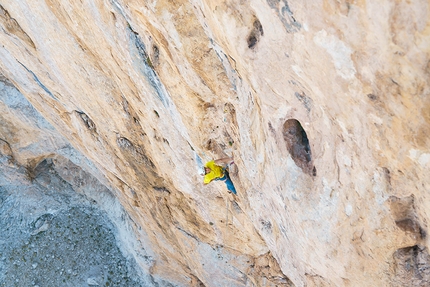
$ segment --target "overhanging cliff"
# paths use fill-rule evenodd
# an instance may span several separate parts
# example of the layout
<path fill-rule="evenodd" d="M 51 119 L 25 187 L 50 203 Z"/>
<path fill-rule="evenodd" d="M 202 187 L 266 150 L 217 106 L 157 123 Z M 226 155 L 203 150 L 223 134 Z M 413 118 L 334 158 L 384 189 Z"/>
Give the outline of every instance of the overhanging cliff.
<path fill-rule="evenodd" d="M 430 139 L 430 30 L 428 1 L 306 1 L 300 4 L 285 0 L 249 1 L 50 1 L 23 1 L 1 1 L 0 14 L 0 65 L 2 88 L 0 107 L 0 146 L 2 170 L 0 185 L 31 185 L 45 163 L 77 193 L 82 192 L 108 213 L 111 205 L 116 207 L 112 222 L 117 225 L 124 247 L 154 284 L 189 286 L 401 286 L 406 282 L 423 284 L 429 280 L 428 225 L 430 218 Z M 235 166 L 231 173 L 239 196 L 230 195 L 220 181 L 203 186 L 200 172 L 205 161 L 234 154 Z M 98 193 L 113 195 L 119 206 L 102 199 Z"/>

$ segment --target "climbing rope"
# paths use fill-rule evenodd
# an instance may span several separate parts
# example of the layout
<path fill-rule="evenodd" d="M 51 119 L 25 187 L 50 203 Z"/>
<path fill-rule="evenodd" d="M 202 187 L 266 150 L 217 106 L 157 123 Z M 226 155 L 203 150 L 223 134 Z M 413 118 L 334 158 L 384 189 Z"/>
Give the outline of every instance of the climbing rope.
<path fill-rule="evenodd" d="M 227 197 L 226 200 L 226 227 L 228 227 L 228 220 L 229 206 L 229 201 Z"/>

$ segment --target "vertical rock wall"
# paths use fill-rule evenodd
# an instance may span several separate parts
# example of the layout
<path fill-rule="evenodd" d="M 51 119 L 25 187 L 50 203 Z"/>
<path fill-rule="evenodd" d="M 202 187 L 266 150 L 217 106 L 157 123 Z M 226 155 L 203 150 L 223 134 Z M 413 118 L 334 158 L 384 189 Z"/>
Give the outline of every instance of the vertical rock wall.
<path fill-rule="evenodd" d="M 430 205 L 428 171 L 430 158 L 428 133 L 430 129 L 429 74 L 430 30 L 428 1 L 307 1 L 299 3 L 284 0 L 250 1 L 92 1 L 72 2 L 47 0 L 39 3 L 32 1 L 11 1 L 0 3 L 0 65 L 3 81 L 15 86 L 55 129 L 45 139 L 52 147 L 49 154 L 40 154 L 36 139 L 39 127 L 29 123 L 14 126 L 15 114 L 3 103 L 0 139 L 8 143 L 17 165 L 28 169 L 44 159 L 62 153 L 52 139 L 56 133 L 90 161 L 91 167 L 84 166 L 117 197 L 135 225 L 133 234 L 155 253 L 148 270 L 156 282 L 163 280 L 179 286 L 289 286 L 382 286 L 400 284 L 413 275 L 415 284 L 424 284 L 428 278 L 424 272 L 429 264 L 427 235 Z M 231 173 L 239 196 L 229 195 L 222 183 L 215 182 L 203 187 L 199 173 L 205 160 L 234 154 L 236 167 Z"/>

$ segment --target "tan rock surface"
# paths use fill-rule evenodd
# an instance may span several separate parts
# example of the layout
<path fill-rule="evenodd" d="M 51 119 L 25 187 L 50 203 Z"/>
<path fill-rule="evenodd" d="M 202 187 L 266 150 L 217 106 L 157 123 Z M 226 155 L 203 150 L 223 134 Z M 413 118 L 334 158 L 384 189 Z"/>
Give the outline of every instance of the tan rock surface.
<path fill-rule="evenodd" d="M 290 279 L 295 286 L 401 286 L 407 276 L 415 276 L 414 284 L 427 284 L 429 279 L 423 270 L 429 266 L 427 231 L 430 218 L 430 139 L 430 85 L 430 4 L 426 0 L 400 1 L 306 1 L 302 3 L 284 0 L 250 1 L 46 1 L 2 1 L 0 11 L 0 69 L 10 85 L 14 85 L 57 130 L 48 132 L 10 111 L 4 102 L 0 107 L 2 121 L 0 139 L 8 143 L 0 146 L 2 154 L 12 152 L 17 162 L 23 166 L 34 164 L 51 154 L 40 154 L 37 146 L 26 148 L 44 138 L 54 155 L 64 140 L 94 163 L 93 175 L 112 189 L 134 222 L 137 236 L 156 253 L 150 272 L 155 277 L 184 286 L 288 286 Z M 237 198 L 227 194 L 224 184 L 216 182 L 204 187 L 199 173 L 202 161 L 233 154 L 238 171 L 232 175 L 238 192 Z M 403 273 L 404 260 L 415 262 Z"/>

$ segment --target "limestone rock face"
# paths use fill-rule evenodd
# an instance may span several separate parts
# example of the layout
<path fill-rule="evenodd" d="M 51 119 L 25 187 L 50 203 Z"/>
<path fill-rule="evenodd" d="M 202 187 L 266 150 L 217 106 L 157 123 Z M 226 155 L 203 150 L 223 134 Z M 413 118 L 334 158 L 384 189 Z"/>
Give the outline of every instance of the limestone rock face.
<path fill-rule="evenodd" d="M 157 286 L 334 286 L 397 286 L 429 284 L 428 225 L 430 218 L 430 96 L 430 3 L 424 0 L 372 1 L 289 1 L 285 0 L 215 1 L 139 1 L 135 0 L 57 1 L 1 1 L 0 12 L 0 62 L 2 94 L 0 98 L 0 148 L 2 169 L 1 184 L 30 181 L 40 162 L 48 158 L 55 158 L 57 173 L 79 191 L 81 174 L 89 173 L 118 199 L 127 214 L 126 220 L 133 228 L 127 231 L 142 245 L 125 246 Z M 231 176 L 238 193 L 237 197 L 228 194 L 222 181 L 203 186 L 200 174 L 204 161 L 226 156 L 235 156 Z M 31 106 L 18 99 L 18 93 L 23 94 Z"/>

